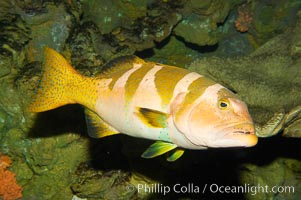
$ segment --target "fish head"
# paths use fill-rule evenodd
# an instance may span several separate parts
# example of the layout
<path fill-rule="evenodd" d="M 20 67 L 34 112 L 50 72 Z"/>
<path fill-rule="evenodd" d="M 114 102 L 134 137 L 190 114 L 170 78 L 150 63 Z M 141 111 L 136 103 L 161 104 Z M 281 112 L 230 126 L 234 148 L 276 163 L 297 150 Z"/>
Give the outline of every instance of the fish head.
<path fill-rule="evenodd" d="M 250 115 L 246 104 L 233 93 L 225 88 L 222 87 L 221 89 L 201 95 L 203 96 L 187 110 L 186 118 L 182 124 L 178 124 L 179 129 L 189 141 L 196 146 L 205 147 L 250 147 L 256 145 L 258 140 L 257 136 L 255 134 L 254 124 Z M 184 128 L 183 123 L 186 127 Z"/>

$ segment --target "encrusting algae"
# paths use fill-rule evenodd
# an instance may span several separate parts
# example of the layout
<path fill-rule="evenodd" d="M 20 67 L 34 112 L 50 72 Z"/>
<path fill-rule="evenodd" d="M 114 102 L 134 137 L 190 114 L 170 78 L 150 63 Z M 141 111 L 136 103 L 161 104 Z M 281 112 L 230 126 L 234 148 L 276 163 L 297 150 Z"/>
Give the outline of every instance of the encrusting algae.
<path fill-rule="evenodd" d="M 13 200 L 20 199 L 22 196 L 22 190 L 21 186 L 18 185 L 16 181 L 15 174 L 11 172 L 7 169 L 10 165 L 12 162 L 12 161 L 8 156 L 4 155 L 0 152 L 0 199 L 7 200 Z"/>

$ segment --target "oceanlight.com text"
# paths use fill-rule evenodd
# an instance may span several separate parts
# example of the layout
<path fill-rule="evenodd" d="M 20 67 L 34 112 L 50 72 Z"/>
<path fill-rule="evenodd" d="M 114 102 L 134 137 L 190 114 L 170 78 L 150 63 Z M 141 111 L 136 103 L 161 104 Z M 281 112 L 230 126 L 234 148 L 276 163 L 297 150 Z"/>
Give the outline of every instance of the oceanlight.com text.
<path fill-rule="evenodd" d="M 233 186 L 219 185 L 215 183 L 209 184 L 199 185 L 192 183 L 182 184 L 178 183 L 174 185 L 165 185 L 158 183 L 156 184 L 146 184 L 128 185 L 126 189 L 130 191 L 137 190 L 138 193 L 146 193 L 159 194 L 166 195 L 170 193 L 187 194 L 203 194 L 207 193 L 218 194 L 248 194 L 255 195 L 259 193 L 294 193 L 295 191 L 294 186 L 277 186 L 259 185 L 261 184 L 256 185 L 246 184 L 237 186 Z"/>
<path fill-rule="evenodd" d="M 252 195 L 255 195 L 259 193 L 293 193 L 296 191 L 295 190 L 294 186 L 272 186 L 265 185 L 263 186 L 259 184 L 258 185 L 254 185 L 246 184 L 239 186 L 224 186 L 216 184 L 211 184 L 209 187 L 209 191 L 212 193 L 224 193 L 228 194 L 233 193 L 240 193 L 244 194 L 248 193 Z"/>

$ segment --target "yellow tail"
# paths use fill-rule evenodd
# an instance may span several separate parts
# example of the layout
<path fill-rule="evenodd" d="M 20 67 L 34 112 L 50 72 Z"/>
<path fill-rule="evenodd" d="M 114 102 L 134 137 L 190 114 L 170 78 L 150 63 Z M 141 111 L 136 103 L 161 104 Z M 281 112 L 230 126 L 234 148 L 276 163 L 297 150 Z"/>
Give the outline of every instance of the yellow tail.
<path fill-rule="evenodd" d="M 92 90 L 95 91 L 95 79 L 94 81 L 90 78 L 85 77 L 80 74 L 74 69 L 71 66 L 65 59 L 65 58 L 54 50 L 46 47 L 44 49 L 44 61 L 43 72 L 42 76 L 40 80 L 40 84 L 34 97 L 32 103 L 28 106 L 28 111 L 33 112 L 41 112 L 53 109 L 67 104 L 78 103 L 82 104 L 87 107 L 91 109 L 95 106 L 97 96 L 95 96 L 95 92 L 88 92 Z M 88 94 L 93 96 L 87 96 Z"/>

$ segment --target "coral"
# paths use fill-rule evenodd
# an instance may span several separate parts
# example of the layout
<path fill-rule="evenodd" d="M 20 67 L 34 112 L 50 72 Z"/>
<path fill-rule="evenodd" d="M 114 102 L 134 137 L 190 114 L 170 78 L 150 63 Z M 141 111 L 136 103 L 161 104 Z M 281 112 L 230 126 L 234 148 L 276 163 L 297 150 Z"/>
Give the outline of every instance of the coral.
<path fill-rule="evenodd" d="M 10 158 L 0 153 L 0 198 L 1 196 L 3 200 L 13 200 L 18 199 L 22 197 L 22 189 L 17 183 L 15 178 L 15 174 L 7 170 L 11 163 L 12 162 Z"/>
<path fill-rule="evenodd" d="M 247 32 L 249 29 L 250 28 L 253 17 L 253 13 L 252 13 L 248 4 L 246 3 L 238 7 L 238 16 L 234 23 L 235 24 L 235 28 L 240 32 Z"/>

